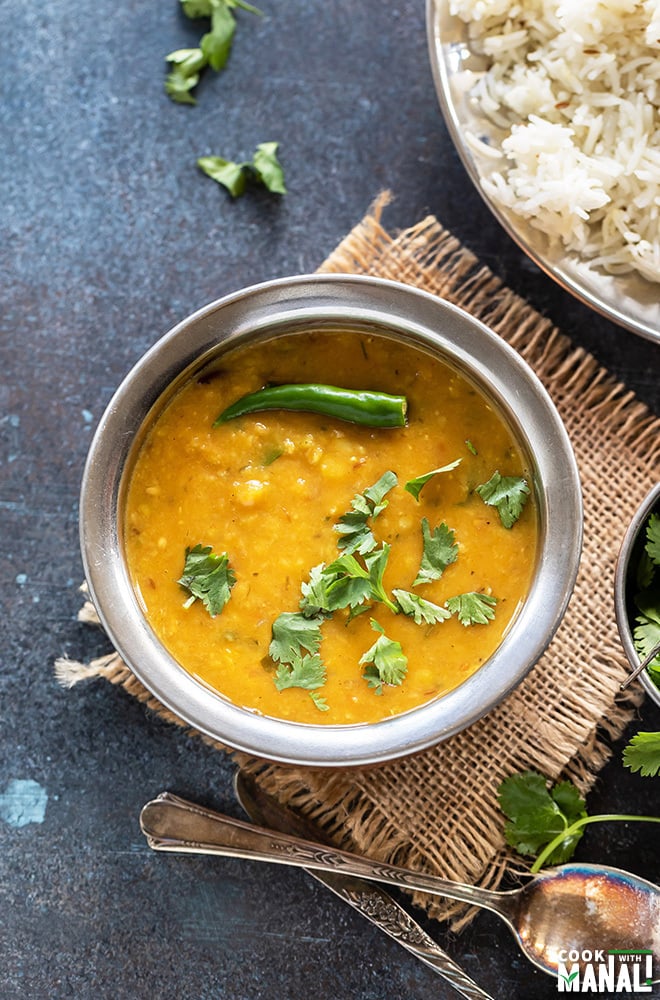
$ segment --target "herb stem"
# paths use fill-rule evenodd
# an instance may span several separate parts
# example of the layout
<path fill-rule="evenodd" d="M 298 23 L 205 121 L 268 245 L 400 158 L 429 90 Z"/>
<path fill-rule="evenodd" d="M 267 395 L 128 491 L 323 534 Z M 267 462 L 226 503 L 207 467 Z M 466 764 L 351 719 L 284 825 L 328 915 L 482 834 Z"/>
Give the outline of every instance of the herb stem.
<path fill-rule="evenodd" d="M 570 825 L 545 846 L 530 869 L 532 874 L 538 873 L 542 868 L 547 858 L 551 856 L 554 850 L 581 828 L 591 823 L 609 821 L 636 821 L 660 823 L 660 817 L 655 817 L 621 814 L 601 814 L 594 816 L 586 816 L 579 819 Z"/>

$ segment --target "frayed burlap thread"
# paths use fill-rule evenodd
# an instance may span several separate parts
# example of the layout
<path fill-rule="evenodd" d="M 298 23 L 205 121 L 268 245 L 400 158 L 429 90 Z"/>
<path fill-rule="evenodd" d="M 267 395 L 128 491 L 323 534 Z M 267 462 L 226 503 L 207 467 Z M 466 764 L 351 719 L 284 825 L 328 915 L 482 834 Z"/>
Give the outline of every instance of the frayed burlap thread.
<path fill-rule="evenodd" d="M 498 887 L 506 870 L 524 866 L 508 852 L 503 835 L 504 820 L 497 803 L 497 786 L 507 774 L 531 767 L 551 779 L 570 778 L 586 794 L 610 755 L 612 745 L 634 716 L 644 694 L 638 683 L 621 692 L 628 668 L 617 633 L 613 608 L 614 568 L 623 530 L 642 499 L 659 478 L 660 420 L 585 352 L 505 285 L 432 216 L 393 237 L 380 224 L 386 194 L 319 268 L 324 272 L 370 274 L 415 286 L 455 303 L 491 327 L 527 361 L 548 390 L 563 419 L 577 457 L 583 490 L 585 512 L 583 553 L 575 590 L 560 628 L 541 660 L 519 687 L 482 720 L 438 746 L 406 759 L 368 769 L 337 770 L 285 767 L 234 754 L 238 764 L 254 773 L 264 788 L 318 822 L 337 843 L 376 858 L 484 886 Z M 57 668 L 63 684 L 98 675 L 119 684 L 158 714 L 184 725 L 153 698 L 114 653 L 86 665 L 59 660 Z M 418 893 L 414 900 L 435 918 L 447 920 L 459 931 L 473 916 L 463 905 Z M 88 603 L 84 613 L 93 621 L 94 611 Z"/>

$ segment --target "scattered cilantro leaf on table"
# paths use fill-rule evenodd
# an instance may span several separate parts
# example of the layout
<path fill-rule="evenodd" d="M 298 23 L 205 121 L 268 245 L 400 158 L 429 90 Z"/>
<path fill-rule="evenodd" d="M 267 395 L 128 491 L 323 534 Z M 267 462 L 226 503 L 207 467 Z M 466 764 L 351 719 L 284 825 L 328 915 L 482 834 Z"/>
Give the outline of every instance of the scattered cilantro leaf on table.
<path fill-rule="evenodd" d="M 199 598 L 210 615 L 214 617 L 220 613 L 231 596 L 231 590 L 237 580 L 226 553 L 219 555 L 213 553 L 212 547 L 198 544 L 192 548 L 187 548 L 183 573 L 178 582 L 190 595 L 183 606 L 188 607 Z"/>
<path fill-rule="evenodd" d="M 416 624 L 434 624 L 450 617 L 451 613 L 449 610 L 408 591 L 400 589 L 393 589 L 393 594 L 403 613 L 413 618 Z"/>
<path fill-rule="evenodd" d="M 529 486 L 523 477 L 503 477 L 497 470 L 488 482 L 476 487 L 475 491 L 487 505 L 492 506 L 496 508 L 503 526 L 510 529 L 519 518 L 530 493 Z"/>
<path fill-rule="evenodd" d="M 380 633 L 377 640 L 361 657 L 359 663 L 366 666 L 363 676 L 378 695 L 383 694 L 383 684 L 396 686 L 401 684 L 407 672 L 407 659 L 399 642 L 390 639 L 386 636 L 385 631 L 377 621 L 371 618 L 371 626 L 375 631 Z"/>
<path fill-rule="evenodd" d="M 451 471 L 457 467 L 461 462 L 460 458 L 449 464 L 426 473 L 406 482 L 404 489 L 408 492 L 419 502 L 419 496 L 423 488 L 431 479 L 440 474 Z"/>
<path fill-rule="evenodd" d="M 203 70 L 208 66 L 217 71 L 222 70 L 226 64 L 232 47 L 236 26 L 236 21 L 232 9 L 237 7 L 254 14 L 260 15 L 262 11 L 243 0 L 181 0 L 181 8 L 187 17 L 194 20 L 202 18 L 210 18 L 210 29 L 202 36 L 198 48 L 180 49 L 166 56 L 166 61 L 174 65 L 165 81 L 165 91 L 174 102 L 195 105 L 196 101 L 191 92 L 198 83 Z"/>
<path fill-rule="evenodd" d="M 283 170 L 277 156 L 278 142 L 265 142 L 258 145 L 251 161 L 235 162 L 216 155 L 197 158 L 197 166 L 209 177 L 226 188 L 234 198 L 243 195 L 249 183 L 261 185 L 273 193 L 286 194 L 286 189 Z"/>
<path fill-rule="evenodd" d="M 421 523 L 423 542 L 423 552 L 419 570 L 413 586 L 429 582 L 440 578 L 447 566 L 456 561 L 458 554 L 458 546 L 455 542 L 454 533 L 444 521 L 431 531 L 427 517 L 423 518 Z"/>
<path fill-rule="evenodd" d="M 642 776 L 657 776 L 660 772 L 660 732 L 638 732 L 627 744 L 623 752 L 623 763 L 633 772 L 638 772 Z"/>
<path fill-rule="evenodd" d="M 477 624 L 485 624 L 494 619 L 495 614 L 494 609 L 498 599 L 490 595 L 476 592 L 468 592 L 449 598 L 446 603 L 447 608 L 452 614 L 456 614 L 460 622 L 465 626 Z"/>

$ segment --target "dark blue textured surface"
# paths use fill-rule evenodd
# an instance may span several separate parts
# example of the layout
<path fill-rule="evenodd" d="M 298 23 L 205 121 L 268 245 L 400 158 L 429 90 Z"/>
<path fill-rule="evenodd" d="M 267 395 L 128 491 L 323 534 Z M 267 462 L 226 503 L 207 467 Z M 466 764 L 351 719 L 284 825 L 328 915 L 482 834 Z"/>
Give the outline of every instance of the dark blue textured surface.
<path fill-rule="evenodd" d="M 0 2 L 3 30 L 0 117 L 0 287 L 1 291 L 0 478 L 0 796 L 12 779 L 37 781 L 49 794 L 44 822 L 14 826 L 0 819 L 0 996 L 20 1000 L 197 1000 L 442 998 L 456 995 L 440 980 L 302 873 L 244 863 L 158 856 L 148 852 L 136 824 L 141 805 L 165 787 L 238 816 L 231 790 L 232 763 L 149 715 L 124 693 L 100 682 L 65 692 L 53 680 L 52 661 L 63 653 L 79 660 L 106 651 L 102 636 L 75 623 L 82 571 L 77 542 L 77 499 L 81 471 L 91 432 L 118 381 L 145 349 L 187 313 L 221 295 L 258 280 L 313 270 L 362 216 L 383 187 L 396 194 L 383 222 L 392 230 L 433 213 L 489 265 L 660 412 L 658 347 L 619 330 L 575 302 L 528 262 L 497 226 L 467 179 L 441 121 L 427 59 L 423 1 L 267 0 L 263 19 L 239 11 L 235 46 L 225 73 L 203 79 L 196 108 L 176 106 L 163 95 L 164 54 L 197 41 L 201 31 L 179 13 L 177 0 Z M 456 941 L 435 925 L 426 924 L 492 995 L 510 1000 L 543 1000 L 557 995 L 554 981 L 528 966 L 497 919 L 484 914 Z M 282 200 L 257 191 L 235 202 L 194 167 L 197 156 L 215 153 L 246 160 L 264 140 L 278 140 L 289 192 Z M 658 878 L 657 839 L 641 824 L 590 828 L 581 855 Z M 617 751 L 591 799 L 591 810 L 658 811 L 657 783 L 624 773 Z M 641 728 L 660 728 L 660 712 L 646 704 Z"/>

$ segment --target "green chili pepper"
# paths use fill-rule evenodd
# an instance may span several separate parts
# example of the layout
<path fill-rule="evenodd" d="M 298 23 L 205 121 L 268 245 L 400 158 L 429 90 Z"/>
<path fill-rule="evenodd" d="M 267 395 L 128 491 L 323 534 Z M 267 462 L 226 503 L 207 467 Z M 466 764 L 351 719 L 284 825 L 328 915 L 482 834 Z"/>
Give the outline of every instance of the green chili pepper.
<path fill-rule="evenodd" d="M 311 412 L 366 426 L 386 428 L 406 426 L 407 397 L 366 390 L 352 390 L 326 385 L 305 383 L 269 386 L 240 398 L 224 410 L 214 422 L 214 426 L 243 415 L 265 410 L 279 409 Z"/>

